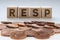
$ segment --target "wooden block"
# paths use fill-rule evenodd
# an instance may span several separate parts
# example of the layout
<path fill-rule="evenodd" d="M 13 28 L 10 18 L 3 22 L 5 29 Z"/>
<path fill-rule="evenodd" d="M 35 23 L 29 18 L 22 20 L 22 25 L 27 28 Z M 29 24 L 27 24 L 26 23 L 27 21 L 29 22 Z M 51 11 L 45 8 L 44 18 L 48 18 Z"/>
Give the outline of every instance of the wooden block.
<path fill-rule="evenodd" d="M 30 8 L 30 17 L 33 18 L 33 17 L 36 18 L 41 18 L 41 8 Z"/>
<path fill-rule="evenodd" d="M 23 17 L 21 18 L 29 17 L 29 8 L 19 8 L 18 11 L 18 18 L 20 18 Z"/>
<path fill-rule="evenodd" d="M 18 17 L 18 13 L 17 9 L 19 8 L 16 7 L 8 7 L 7 10 L 7 18 L 17 18 Z"/>
<path fill-rule="evenodd" d="M 42 8 L 42 18 L 52 18 L 52 8 Z"/>

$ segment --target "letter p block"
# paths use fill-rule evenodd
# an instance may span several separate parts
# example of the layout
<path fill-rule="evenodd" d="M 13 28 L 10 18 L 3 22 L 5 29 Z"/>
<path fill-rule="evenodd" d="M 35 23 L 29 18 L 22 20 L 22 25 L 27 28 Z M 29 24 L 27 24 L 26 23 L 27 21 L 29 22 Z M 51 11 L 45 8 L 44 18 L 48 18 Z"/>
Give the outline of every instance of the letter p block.
<path fill-rule="evenodd" d="M 52 18 L 52 8 L 50 7 L 46 7 L 48 8 L 42 8 L 42 18 Z"/>

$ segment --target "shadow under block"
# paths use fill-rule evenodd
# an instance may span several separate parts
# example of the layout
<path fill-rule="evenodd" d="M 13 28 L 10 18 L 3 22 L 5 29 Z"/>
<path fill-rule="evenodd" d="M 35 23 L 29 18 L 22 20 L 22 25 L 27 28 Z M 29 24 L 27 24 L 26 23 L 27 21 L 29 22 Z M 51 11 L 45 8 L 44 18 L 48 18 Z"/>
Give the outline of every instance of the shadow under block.
<path fill-rule="evenodd" d="M 18 18 L 22 18 L 29 17 L 29 8 L 19 8 L 18 11 Z"/>
<path fill-rule="evenodd" d="M 41 8 L 30 8 L 30 18 L 41 18 Z"/>
<path fill-rule="evenodd" d="M 52 18 L 52 8 L 42 8 L 42 18 Z"/>
<path fill-rule="evenodd" d="M 7 18 L 17 18 L 18 16 L 18 7 L 8 7 L 7 10 Z"/>

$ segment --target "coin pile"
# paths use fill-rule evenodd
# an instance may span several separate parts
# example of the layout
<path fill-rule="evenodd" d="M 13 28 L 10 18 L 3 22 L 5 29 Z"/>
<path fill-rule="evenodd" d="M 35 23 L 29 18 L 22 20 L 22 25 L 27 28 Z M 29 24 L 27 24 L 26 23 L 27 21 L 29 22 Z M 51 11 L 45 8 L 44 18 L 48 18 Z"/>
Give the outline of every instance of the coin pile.
<path fill-rule="evenodd" d="M 13 39 L 23 39 L 27 37 L 34 37 L 38 39 L 48 39 L 48 38 L 56 33 L 60 33 L 60 24 L 57 24 L 53 22 L 49 22 L 41 21 L 37 21 L 25 22 L 7 22 L 3 21 L 2 23 L 1 21 L 0 28 L 1 32 L 1 36 L 7 36 L 12 38 Z"/>

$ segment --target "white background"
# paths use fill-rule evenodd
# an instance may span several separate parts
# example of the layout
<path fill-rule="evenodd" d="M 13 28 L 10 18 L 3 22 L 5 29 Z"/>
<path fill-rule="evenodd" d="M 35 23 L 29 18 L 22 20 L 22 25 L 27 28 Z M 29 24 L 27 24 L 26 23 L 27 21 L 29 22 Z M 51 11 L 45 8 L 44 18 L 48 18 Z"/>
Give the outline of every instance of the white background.
<path fill-rule="evenodd" d="M 17 21 L 18 22 L 25 21 L 38 20 L 36 21 L 40 20 L 38 21 L 44 21 L 42 20 L 47 21 L 52 21 L 56 23 L 60 23 L 60 0 L 0 0 L 0 22 L 3 21 Z M 37 18 L 19 18 L 21 19 L 17 18 L 13 19 L 8 19 L 7 16 L 7 7 L 10 6 L 19 6 L 17 7 L 22 6 L 52 6 L 53 9 L 52 12 L 53 10 L 52 17 L 53 18 L 49 19 Z M 60 34 L 55 34 L 57 35 L 54 35 L 47 40 L 60 40 Z M 0 40 L 12 40 L 10 38 L 4 37 L 0 37 Z M 35 40 L 37 39 L 30 37 L 32 38 L 27 38 L 24 40 Z"/>

